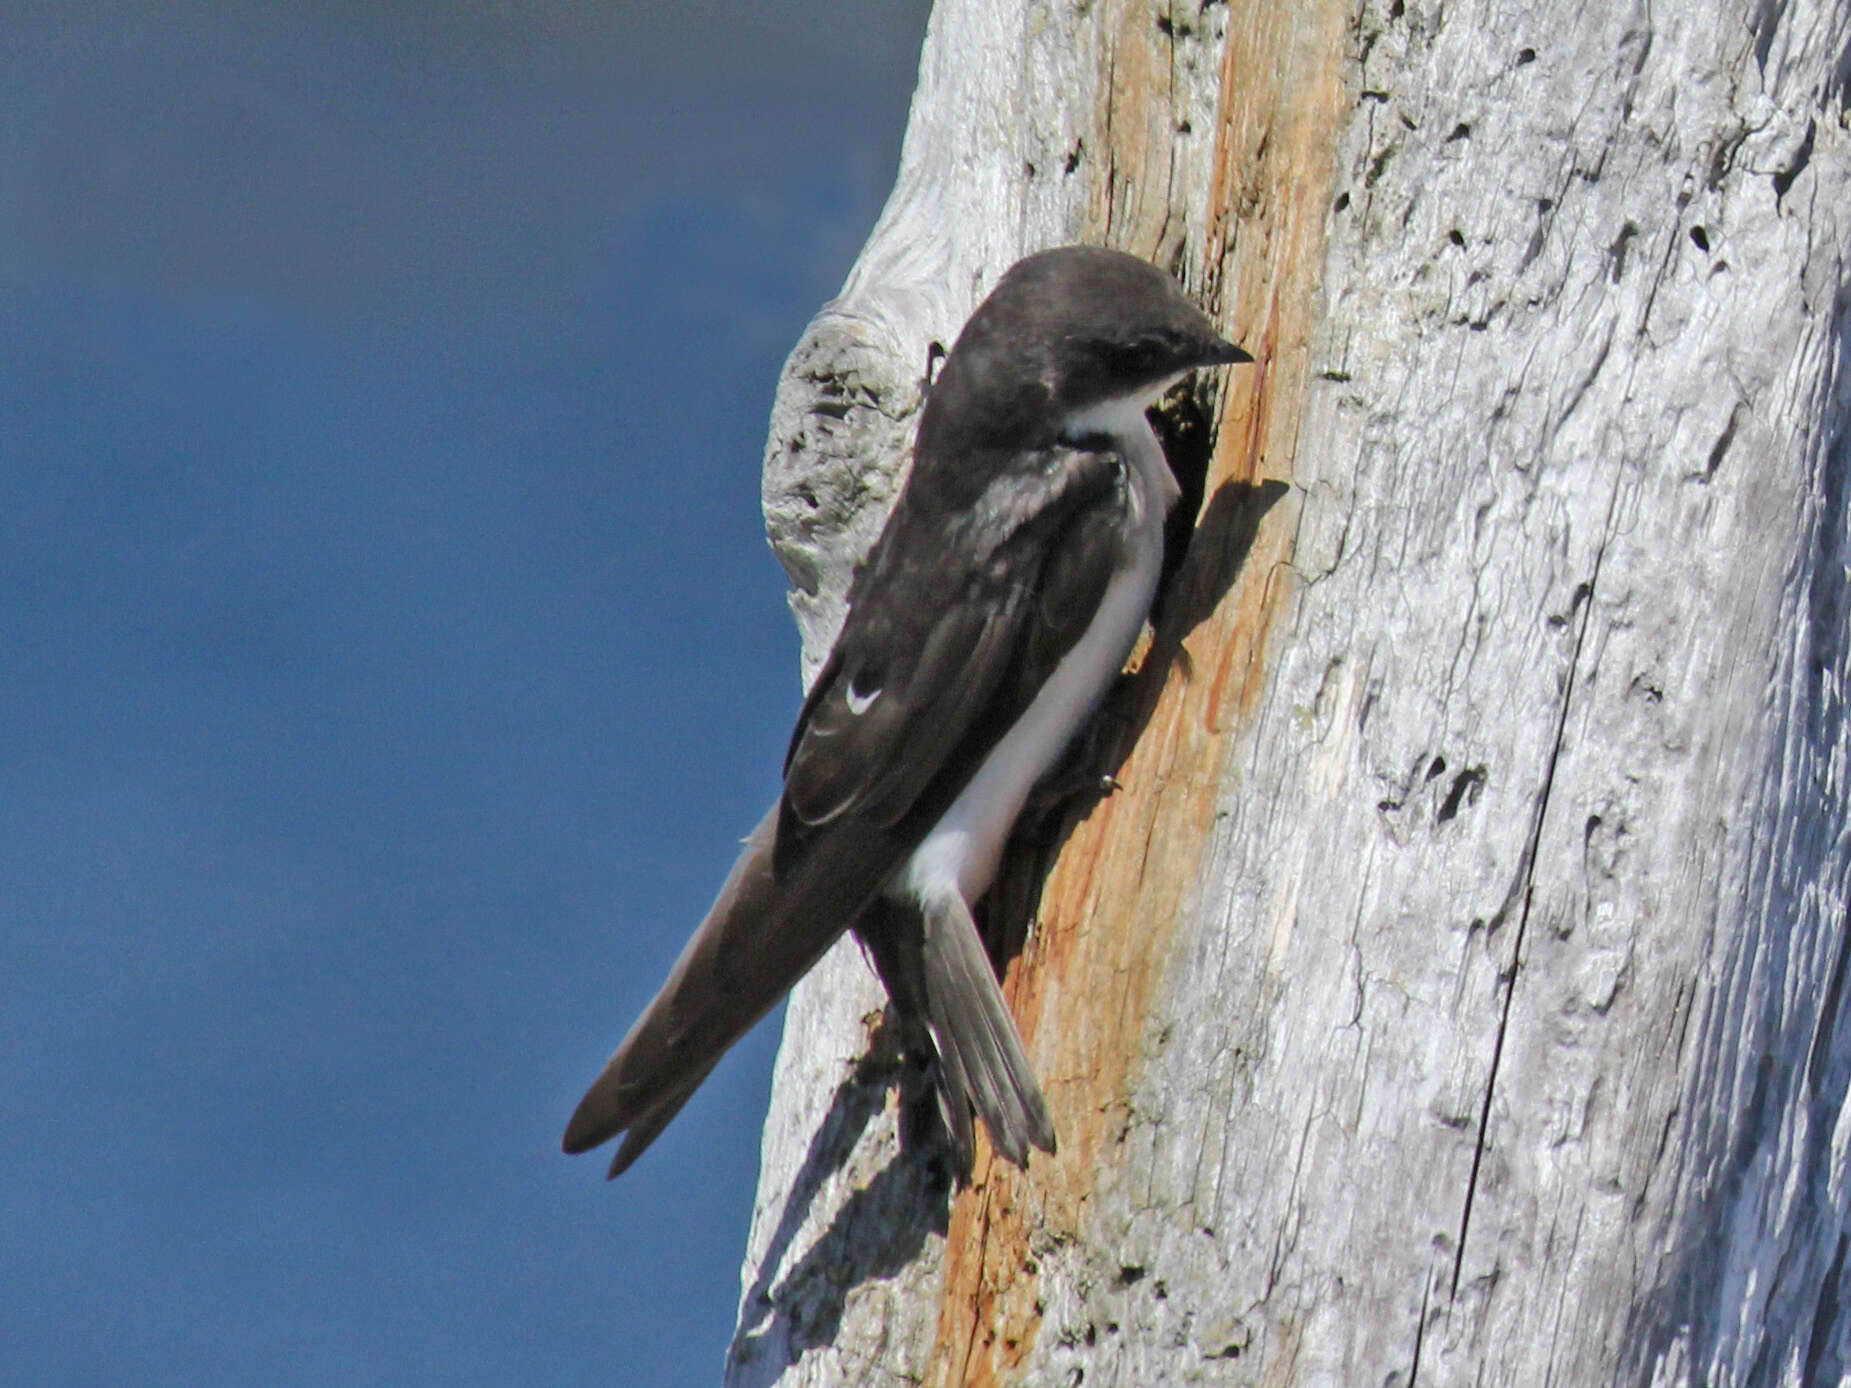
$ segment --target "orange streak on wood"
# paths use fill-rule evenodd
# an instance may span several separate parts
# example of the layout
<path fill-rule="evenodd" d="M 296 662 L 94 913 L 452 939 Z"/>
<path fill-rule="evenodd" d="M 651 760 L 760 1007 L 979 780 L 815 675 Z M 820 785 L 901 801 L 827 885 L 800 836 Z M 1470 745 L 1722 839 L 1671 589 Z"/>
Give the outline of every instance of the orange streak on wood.
<path fill-rule="evenodd" d="M 1178 589 L 1225 594 L 1193 631 L 1164 633 L 1151 649 L 1171 656 L 1134 686 L 1135 717 L 1149 716 L 1119 775 L 1122 786 L 1076 827 L 1044 885 L 1036 929 L 1008 975 L 1007 990 L 1053 1110 L 1062 1148 L 1022 1174 L 981 1148 L 972 1186 L 956 1200 L 948 1233 L 938 1335 L 928 1382 L 969 1387 L 1015 1381 L 1040 1330 L 1039 1263 L 1051 1250 L 1084 1236 L 1095 1184 L 1129 1131 L 1129 1099 L 1153 998 L 1162 989 L 1172 929 L 1190 903 L 1218 802 L 1228 787 L 1230 746 L 1258 707 L 1274 624 L 1293 607 L 1290 556 L 1297 506 L 1288 500 L 1268 512 L 1237 576 L 1220 572 L 1226 553 L 1192 552 Z M 1310 368 L 1338 131 L 1350 102 L 1342 78 L 1347 7 L 1325 0 L 1290 6 L 1271 0 L 1233 0 L 1220 80 L 1221 105 L 1203 270 L 1206 284 L 1234 288 L 1233 333 L 1259 360 L 1229 373 L 1207 490 L 1289 474 Z M 1096 137 L 1105 172 L 1092 206 L 1103 239 L 1162 261 L 1186 228 L 1171 199 L 1167 141 L 1174 122 L 1167 56 L 1151 7 L 1126 4 L 1106 64 L 1113 78 Z"/>

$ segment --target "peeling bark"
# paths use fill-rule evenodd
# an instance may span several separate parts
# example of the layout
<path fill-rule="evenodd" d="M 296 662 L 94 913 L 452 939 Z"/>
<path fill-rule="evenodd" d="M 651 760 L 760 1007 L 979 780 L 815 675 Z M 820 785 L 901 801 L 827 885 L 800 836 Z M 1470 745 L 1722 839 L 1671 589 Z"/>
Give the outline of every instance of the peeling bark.
<path fill-rule="evenodd" d="M 973 1187 L 953 1196 L 931 1162 L 897 1149 L 894 1056 L 873 975 L 846 941 L 796 993 L 786 1020 L 729 1384 L 1804 1384 L 1840 1382 L 1851 1354 L 1846 1292 L 1851 846 L 1847 612 L 1851 612 L 1851 131 L 1851 5 L 1713 0 L 1678 8 L 1574 3 L 1030 4 L 1023 0 L 941 0 L 932 21 L 897 189 L 848 283 L 792 355 L 773 415 L 765 505 L 813 670 L 834 631 L 849 573 L 892 502 L 932 340 L 948 342 L 997 275 L 1025 251 L 1073 240 L 1118 245 L 1169 267 L 1260 361 L 1202 404 L 1214 426 L 1194 543 L 1102 728 L 1125 789 L 1022 838 L 988 912 L 1010 962 L 1006 985 L 1055 1115 L 1062 1150 L 1023 1173 L 981 1157 Z"/>

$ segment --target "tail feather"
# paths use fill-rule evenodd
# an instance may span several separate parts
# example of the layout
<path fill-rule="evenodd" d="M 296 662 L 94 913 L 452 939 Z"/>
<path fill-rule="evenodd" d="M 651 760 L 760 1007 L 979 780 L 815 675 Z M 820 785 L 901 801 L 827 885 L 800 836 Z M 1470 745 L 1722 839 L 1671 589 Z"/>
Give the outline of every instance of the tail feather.
<path fill-rule="evenodd" d="M 941 1056 L 949 1104 L 973 1109 L 983 1120 L 998 1151 L 1019 1167 L 1025 1165 L 1030 1145 L 1052 1154 L 1056 1138 L 1046 1104 L 968 907 L 954 891 L 924 907 L 924 968 L 931 1030 Z"/>
<path fill-rule="evenodd" d="M 969 909 L 955 891 L 920 908 L 895 902 L 868 910 L 906 849 L 904 837 L 847 819 L 798 851 L 779 854 L 780 810 L 775 806 L 750 836 L 719 895 L 658 993 L 581 1100 L 564 1133 L 562 1149 L 577 1154 L 623 1136 L 609 1170 L 613 1179 L 634 1163 L 675 1116 L 725 1053 L 811 968 L 847 926 L 856 921 L 897 1006 L 913 1028 L 922 1025 L 937 1055 L 942 1116 L 964 1174 L 970 1171 L 973 1144 L 972 1113 L 983 1120 L 997 1150 L 1020 1167 L 1032 1146 L 1052 1153 L 1056 1140 L 1047 1107 Z"/>
<path fill-rule="evenodd" d="M 629 1123 L 607 1170 L 607 1180 L 615 1180 L 636 1161 L 677 1114 L 711 1071 L 711 1064 L 696 1075 L 691 1076 L 675 1091 L 667 1096 L 646 1114 Z"/>
<path fill-rule="evenodd" d="M 915 1066 L 923 1070 L 943 1136 L 948 1142 L 958 1184 L 968 1184 L 974 1161 L 973 1113 L 969 1097 L 972 1087 L 954 1052 L 948 1052 L 936 1038 L 926 980 L 925 935 L 917 905 L 885 894 L 874 901 L 854 927 L 890 998 L 905 1055 L 902 1088 L 901 1140 L 904 1145 L 923 1135 L 923 1130 L 911 1124 L 912 1112 L 904 1107 L 908 1082 Z"/>

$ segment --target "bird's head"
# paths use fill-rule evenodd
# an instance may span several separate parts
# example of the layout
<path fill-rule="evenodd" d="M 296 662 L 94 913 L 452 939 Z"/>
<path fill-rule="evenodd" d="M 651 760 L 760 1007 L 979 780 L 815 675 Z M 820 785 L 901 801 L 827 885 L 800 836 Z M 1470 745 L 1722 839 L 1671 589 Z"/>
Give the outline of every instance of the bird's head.
<path fill-rule="evenodd" d="M 978 442 L 1020 446 L 1044 443 L 1059 421 L 1113 402 L 1133 398 L 1151 403 L 1182 375 L 1201 367 L 1252 360 L 1244 350 L 1222 338 L 1171 276 L 1135 256 L 1103 248 L 1072 246 L 1031 254 L 1010 268 L 968 322 L 939 373 L 921 423 L 920 447 L 954 430 Z"/>

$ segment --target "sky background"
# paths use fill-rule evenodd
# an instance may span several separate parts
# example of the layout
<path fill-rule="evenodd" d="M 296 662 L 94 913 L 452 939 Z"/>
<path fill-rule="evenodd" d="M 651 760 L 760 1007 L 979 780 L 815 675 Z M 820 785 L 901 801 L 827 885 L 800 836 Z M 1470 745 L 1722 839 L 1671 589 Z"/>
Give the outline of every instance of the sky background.
<path fill-rule="evenodd" d="M 556 1143 L 576 1098 L 656 987 L 765 803 L 799 699 L 796 640 L 758 511 L 758 470 L 778 367 L 810 316 L 839 286 L 891 183 L 925 21 L 924 0 L 761 3 L 139 3 L 8 0 L 0 27 L 0 1288 L 7 1379 L 26 1384 L 703 1384 L 717 1381 L 734 1312 L 777 1021 L 759 1027 L 623 1182 L 603 1184 L 604 1155 L 567 1160 Z"/>

